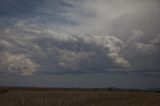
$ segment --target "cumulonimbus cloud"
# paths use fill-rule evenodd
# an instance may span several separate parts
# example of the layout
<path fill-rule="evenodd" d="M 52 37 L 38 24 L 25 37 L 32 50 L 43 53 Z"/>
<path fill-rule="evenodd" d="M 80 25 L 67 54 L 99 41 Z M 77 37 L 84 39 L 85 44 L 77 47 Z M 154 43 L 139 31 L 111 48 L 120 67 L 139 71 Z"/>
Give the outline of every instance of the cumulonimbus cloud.
<path fill-rule="evenodd" d="M 158 0 L 152 1 L 147 0 L 145 3 L 144 0 L 138 2 L 130 0 L 113 1 L 109 0 L 92 0 L 72 1 L 74 0 L 63 1 L 63 7 L 60 3 L 58 6 L 61 5 L 59 8 L 54 7 L 55 4 L 49 0 L 44 1 L 44 5 L 34 6 L 34 14 L 36 15 L 24 18 L 19 16 L 21 12 L 18 15 L 11 18 L 5 18 L 0 17 L 3 20 L 1 22 L 3 26 L 0 27 L 0 60 L 1 58 L 0 65 L 1 70 L 7 70 L 12 71 L 26 75 L 31 75 L 35 72 L 53 73 L 94 72 L 116 70 L 153 70 L 158 71 L 160 68 L 158 64 L 160 59 L 159 53 L 160 49 L 159 43 L 160 39 L 156 29 L 159 25 L 158 24 L 147 26 L 143 24 L 151 19 L 154 20 L 153 23 L 157 23 L 160 21 L 153 18 L 151 14 L 155 15 L 159 9 L 157 4 Z M 152 31 L 144 32 L 151 27 L 149 26 L 153 26 Z M 146 20 L 142 23 L 138 21 L 144 19 Z M 3 9 L 4 7 L 0 8 Z M 55 13 L 56 8 L 57 10 Z M 25 15 L 29 16 L 28 14 Z M 9 24 L 8 26 L 7 21 Z"/>
<path fill-rule="evenodd" d="M 122 41 L 119 39 L 113 36 L 105 34 L 103 35 L 89 35 L 85 36 L 79 35 L 74 35 L 66 33 L 60 33 L 49 30 L 51 29 L 46 29 L 39 27 L 41 26 L 29 25 L 24 25 L 16 24 L 15 27 L 9 28 L 5 28 L 5 29 L 1 31 L 5 37 L 3 37 L 0 41 L 2 45 L 1 49 L 3 50 L 2 52 L 1 59 L 2 63 L 1 66 L 2 68 L 6 68 L 9 70 L 21 70 L 23 74 L 31 74 L 36 71 L 38 64 L 43 68 L 48 68 L 47 67 L 54 70 L 63 71 L 69 70 L 70 71 L 91 71 L 99 68 L 103 71 L 110 67 L 110 68 L 119 67 L 123 68 L 125 67 L 129 67 L 129 64 L 127 60 L 122 57 L 121 53 L 121 49 L 123 45 Z M 33 57 L 31 58 L 27 58 L 26 56 Z M 45 61 L 46 62 L 42 62 L 40 61 Z M 33 63 L 36 62 L 38 63 Z"/>

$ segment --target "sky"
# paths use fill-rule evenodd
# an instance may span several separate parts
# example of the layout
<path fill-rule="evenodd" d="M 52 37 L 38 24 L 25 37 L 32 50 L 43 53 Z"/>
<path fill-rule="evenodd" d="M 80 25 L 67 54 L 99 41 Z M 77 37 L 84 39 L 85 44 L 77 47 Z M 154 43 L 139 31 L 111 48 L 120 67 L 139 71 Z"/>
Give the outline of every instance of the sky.
<path fill-rule="evenodd" d="M 0 5 L 0 86 L 22 86 L 45 87 L 76 87 L 99 88 L 113 87 L 126 88 L 160 88 L 160 54 L 159 56 L 160 48 L 160 0 L 1 0 Z"/>

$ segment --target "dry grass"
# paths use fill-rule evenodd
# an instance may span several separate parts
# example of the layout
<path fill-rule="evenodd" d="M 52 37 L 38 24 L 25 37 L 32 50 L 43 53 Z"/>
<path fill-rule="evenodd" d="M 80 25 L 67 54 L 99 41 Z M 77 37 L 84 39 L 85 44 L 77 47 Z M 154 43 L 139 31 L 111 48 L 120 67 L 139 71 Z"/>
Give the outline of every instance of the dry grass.
<path fill-rule="evenodd" d="M 0 89 L 1 90 L 0 95 L 0 106 L 160 106 L 160 93 L 150 92 L 141 92 L 117 91 L 106 91 L 100 90 L 96 91 L 92 90 L 65 90 L 47 89 L 43 90 L 29 89 L 9 89 L 5 90 Z"/>

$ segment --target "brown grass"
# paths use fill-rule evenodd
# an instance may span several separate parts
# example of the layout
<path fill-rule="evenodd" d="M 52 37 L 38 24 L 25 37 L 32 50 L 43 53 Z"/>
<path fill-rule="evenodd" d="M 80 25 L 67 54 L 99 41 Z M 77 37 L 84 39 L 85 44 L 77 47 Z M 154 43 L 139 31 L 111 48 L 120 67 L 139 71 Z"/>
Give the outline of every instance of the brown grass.
<path fill-rule="evenodd" d="M 33 89 L 0 89 L 1 90 L 0 95 L 0 106 L 160 106 L 160 93 L 152 92 L 141 92 L 137 91 L 133 92 L 127 91 L 117 91 L 93 90 L 73 90 L 75 89 L 70 90 L 66 90 L 60 89 L 62 90 L 54 89 L 47 89 L 43 90 Z"/>

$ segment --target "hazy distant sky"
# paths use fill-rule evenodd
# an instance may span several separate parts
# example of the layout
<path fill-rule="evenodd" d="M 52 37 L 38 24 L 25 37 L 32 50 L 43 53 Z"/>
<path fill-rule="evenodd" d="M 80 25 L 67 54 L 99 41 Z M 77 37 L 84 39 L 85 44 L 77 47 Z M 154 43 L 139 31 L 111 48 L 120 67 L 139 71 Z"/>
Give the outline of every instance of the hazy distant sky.
<path fill-rule="evenodd" d="M 0 3 L 0 86 L 31 86 L 54 87 L 114 87 L 137 88 L 160 87 L 160 0 L 1 0 Z"/>

